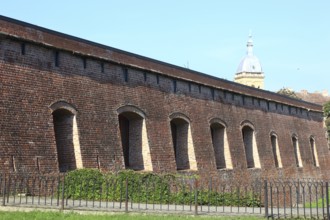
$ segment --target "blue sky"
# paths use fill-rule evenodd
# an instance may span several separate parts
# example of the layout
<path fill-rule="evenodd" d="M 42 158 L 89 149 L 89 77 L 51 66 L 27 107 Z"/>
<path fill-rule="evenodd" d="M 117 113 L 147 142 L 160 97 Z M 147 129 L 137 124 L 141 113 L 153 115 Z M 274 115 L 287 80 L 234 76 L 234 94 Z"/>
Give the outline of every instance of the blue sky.
<path fill-rule="evenodd" d="M 221 78 L 232 80 L 241 59 L 246 53 L 246 42 L 248 38 L 249 30 L 252 30 L 254 45 L 254 54 L 260 59 L 265 75 L 265 90 L 276 91 L 283 87 L 288 87 L 298 91 L 306 88 L 309 92 L 330 90 L 330 55 L 330 1 L 324 0 L 305 1 L 301 0 L 282 0 L 272 1 L 252 0 L 248 1 L 238 0 L 146 0 L 95 0 L 91 1 L 83 0 L 58 0 L 54 1 L 38 0 L 11 0 L 1 2 L 0 14 L 6 16 L 51 29 L 159 60 L 198 71 Z"/>

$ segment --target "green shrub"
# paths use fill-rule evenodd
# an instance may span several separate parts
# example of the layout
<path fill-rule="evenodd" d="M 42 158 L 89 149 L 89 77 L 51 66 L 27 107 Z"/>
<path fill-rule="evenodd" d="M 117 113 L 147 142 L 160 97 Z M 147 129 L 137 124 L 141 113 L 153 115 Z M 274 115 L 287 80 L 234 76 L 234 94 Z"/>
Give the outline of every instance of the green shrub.
<path fill-rule="evenodd" d="M 97 200 L 123 202 L 127 197 L 129 201 L 138 203 L 167 204 L 184 204 L 189 205 L 195 203 L 195 194 L 199 195 L 197 201 L 199 205 L 236 206 L 260 206 L 261 202 L 257 196 L 251 193 L 240 194 L 236 192 L 218 192 L 214 190 L 210 190 L 201 188 L 195 191 L 195 185 L 196 176 L 190 177 L 170 174 L 162 175 L 158 175 L 151 173 L 141 173 L 130 170 L 126 170 L 116 173 L 102 173 L 98 170 L 94 169 L 82 169 L 68 172 L 65 178 L 64 194 L 66 198 L 75 199 Z"/>
<path fill-rule="evenodd" d="M 76 199 L 80 198 L 87 199 L 91 199 L 95 198 L 95 196 L 100 194 L 104 180 L 104 176 L 99 170 L 93 169 L 78 169 L 80 170 L 75 170 L 67 173 L 64 180 L 65 186 L 65 194 L 66 198 L 71 198 Z"/>

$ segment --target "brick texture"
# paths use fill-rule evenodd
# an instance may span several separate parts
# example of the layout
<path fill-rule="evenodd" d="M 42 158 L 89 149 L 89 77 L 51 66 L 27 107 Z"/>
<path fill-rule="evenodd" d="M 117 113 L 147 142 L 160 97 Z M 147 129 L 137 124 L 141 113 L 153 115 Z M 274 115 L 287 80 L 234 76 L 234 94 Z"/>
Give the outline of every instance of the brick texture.
<path fill-rule="evenodd" d="M 2 171 L 13 172 L 37 172 L 44 173 L 59 172 L 59 152 L 67 152 L 57 149 L 56 124 L 53 116 L 55 103 L 68 103 L 75 110 L 71 129 L 63 138 L 72 142 L 74 146 L 74 158 L 70 150 L 70 158 L 75 160 L 76 168 L 85 167 L 116 171 L 125 168 L 125 163 L 119 119 L 121 113 L 132 122 L 135 137 L 129 136 L 129 141 L 136 140 L 137 162 L 145 171 L 197 173 L 204 177 L 212 176 L 224 179 L 235 178 L 242 181 L 257 178 L 329 178 L 329 152 L 323 124 L 322 106 L 281 96 L 277 94 L 244 86 L 231 82 L 104 46 L 3 17 L 0 17 L 0 148 L 0 162 Z M 171 121 L 177 118 L 183 120 L 180 114 L 184 116 L 186 124 L 175 124 L 186 133 L 187 141 L 189 170 L 185 161 L 183 171 L 177 171 L 178 162 L 176 159 L 173 144 Z M 211 132 L 211 122 L 220 119 L 225 128 L 227 149 L 223 154 L 232 161 L 227 169 L 217 169 L 216 157 Z M 255 146 L 253 155 L 258 155 L 260 166 L 248 169 L 242 133 L 242 128 L 247 123 L 254 127 Z M 271 140 L 271 133 L 276 133 L 279 152 L 277 155 L 281 157 L 282 168 L 276 168 Z M 293 134 L 297 136 L 302 167 L 296 167 L 294 147 L 292 141 Z M 310 140 L 312 136 L 315 141 L 314 146 L 319 166 L 315 166 Z M 140 115 L 130 120 L 128 115 Z"/>

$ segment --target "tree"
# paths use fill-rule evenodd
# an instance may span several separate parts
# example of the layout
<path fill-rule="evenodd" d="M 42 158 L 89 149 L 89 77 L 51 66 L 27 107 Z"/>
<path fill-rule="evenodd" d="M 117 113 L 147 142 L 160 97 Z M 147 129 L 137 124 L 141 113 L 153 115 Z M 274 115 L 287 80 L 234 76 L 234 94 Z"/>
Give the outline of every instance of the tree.
<path fill-rule="evenodd" d="M 323 106 L 323 110 L 324 116 L 325 118 L 329 118 L 330 116 L 330 101 L 328 102 L 326 102 Z"/>
<path fill-rule="evenodd" d="M 327 129 L 328 130 L 328 134 L 330 132 L 330 118 L 327 118 L 325 119 L 325 125 L 326 125 Z M 330 135 L 330 134 L 329 135 Z"/>
<path fill-rule="evenodd" d="M 330 101 L 328 102 L 326 102 L 323 106 L 323 112 L 325 119 L 325 125 L 327 129 L 328 139 L 328 143 L 329 145 L 330 137 Z"/>
<path fill-rule="evenodd" d="M 301 98 L 299 98 L 293 90 L 285 87 L 284 87 L 278 91 L 276 92 L 279 94 L 287 96 L 293 98 L 301 100 Z"/>

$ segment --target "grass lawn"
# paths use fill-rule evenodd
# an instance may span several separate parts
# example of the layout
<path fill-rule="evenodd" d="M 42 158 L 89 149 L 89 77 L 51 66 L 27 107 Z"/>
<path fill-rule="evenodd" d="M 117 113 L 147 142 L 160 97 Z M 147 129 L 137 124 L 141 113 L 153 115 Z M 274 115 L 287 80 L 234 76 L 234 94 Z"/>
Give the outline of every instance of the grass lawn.
<path fill-rule="evenodd" d="M 326 204 L 326 200 L 324 197 L 323 201 L 321 197 L 320 199 L 317 199 L 319 200 L 311 203 L 307 202 L 305 204 L 305 208 L 311 208 L 309 207 L 313 208 L 317 208 L 315 207 L 320 208 L 328 206 Z"/>
<path fill-rule="evenodd" d="M 39 211 L 25 212 L 15 211 L 17 212 L 8 212 L 0 211 L 0 220 L 128 220 L 132 219 L 137 220 L 155 220 L 153 219 L 162 220 L 182 220 L 186 219 L 201 220 L 213 220 L 218 219 L 227 220 L 225 219 L 232 220 L 260 220 L 265 218 L 260 217 L 248 216 L 200 216 L 194 217 L 196 216 L 182 215 L 183 216 L 177 215 L 168 215 L 134 214 L 86 214 L 72 213 L 74 212 L 69 213 L 57 212 L 59 211 L 53 212 L 43 212 Z"/>

